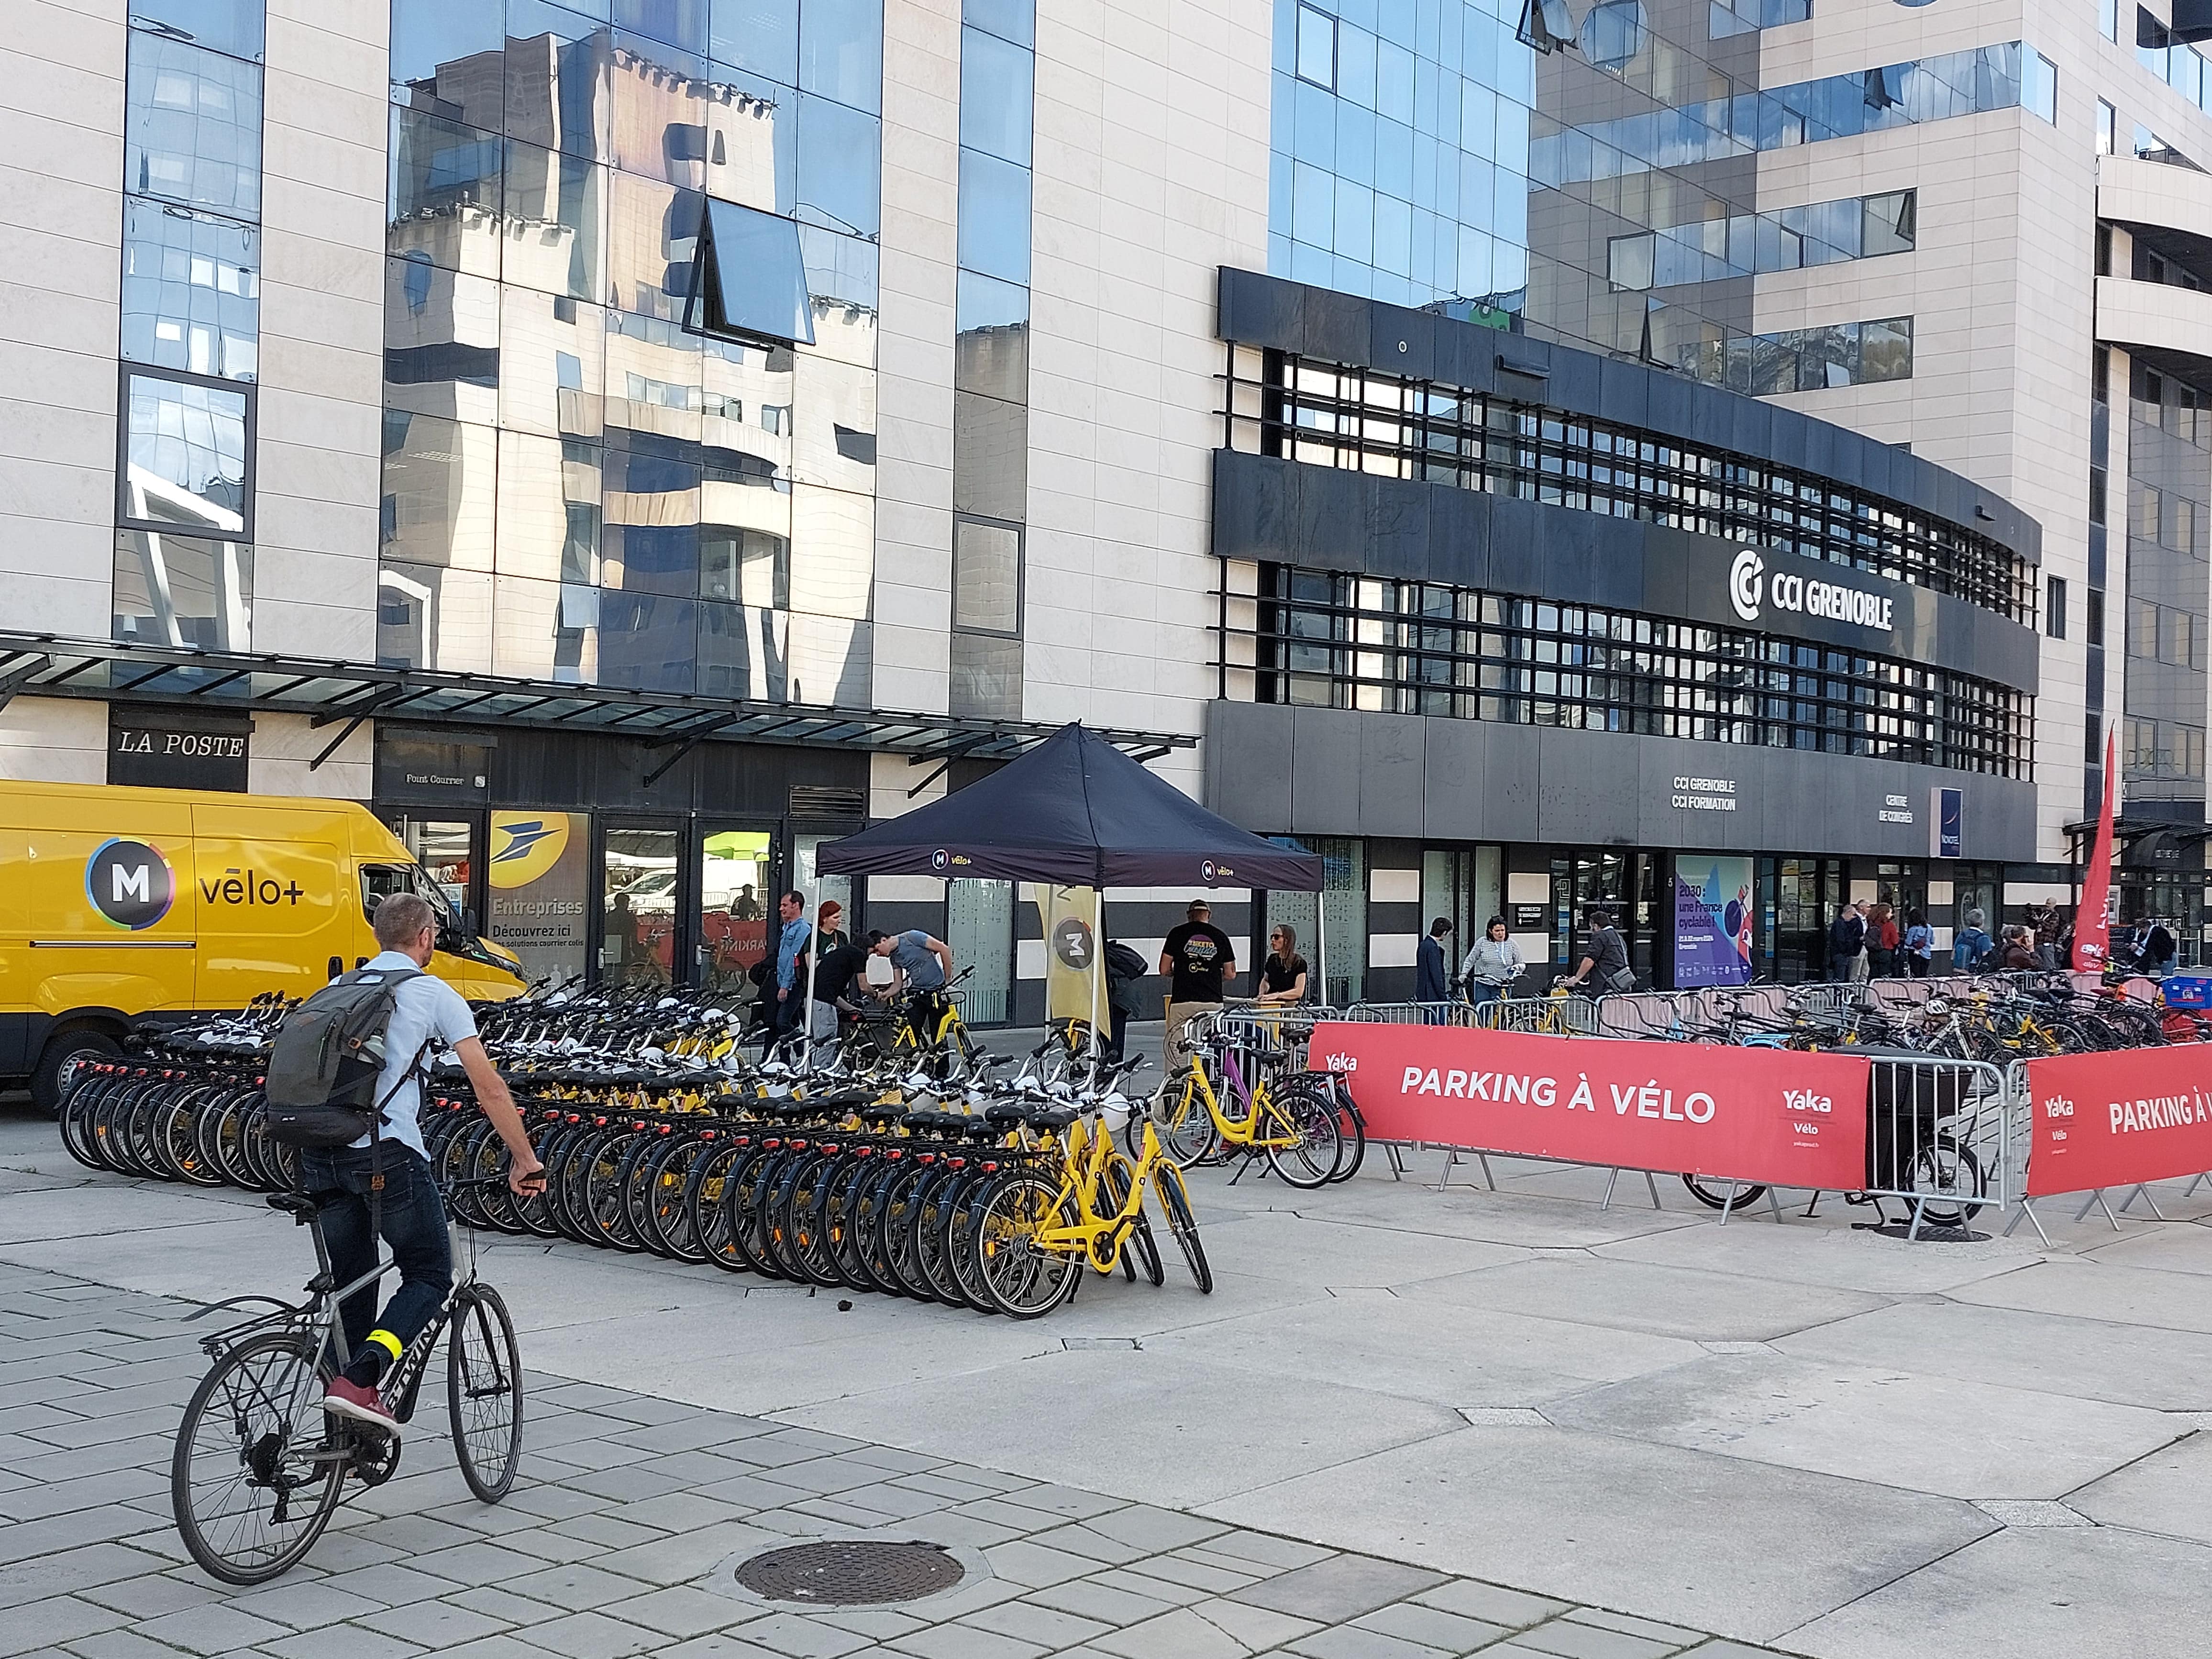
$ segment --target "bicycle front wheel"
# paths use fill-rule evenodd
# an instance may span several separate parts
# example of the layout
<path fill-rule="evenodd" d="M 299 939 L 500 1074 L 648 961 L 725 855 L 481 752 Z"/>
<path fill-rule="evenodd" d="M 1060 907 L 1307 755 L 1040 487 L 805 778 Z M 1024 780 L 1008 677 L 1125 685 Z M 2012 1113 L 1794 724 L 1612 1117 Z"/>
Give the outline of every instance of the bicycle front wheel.
<path fill-rule="evenodd" d="M 1155 1166 L 1152 1175 L 1152 1188 L 1201 1294 L 1210 1294 L 1214 1285 L 1211 1269 L 1202 1245 L 1180 1170 L 1171 1164 L 1164 1162 Z"/>
<path fill-rule="evenodd" d="M 1056 1187 L 1040 1177 L 1023 1174 L 1001 1181 L 977 1209 L 970 1243 L 982 1290 L 995 1310 L 1013 1319 L 1032 1319 L 1051 1311 L 1073 1294 L 1081 1273 L 1082 1259 L 1073 1254 L 1044 1249 L 1035 1242 L 1044 1231 L 1069 1224 Z"/>
<path fill-rule="evenodd" d="M 461 1473 L 473 1494 L 485 1504 L 497 1504 L 509 1491 L 518 1469 L 522 1439 L 523 1386 L 514 1324 L 501 1298 L 494 1288 L 479 1283 L 465 1291 L 455 1310 L 448 1345 L 448 1403 L 453 1443 Z"/>
<path fill-rule="evenodd" d="M 274 1332 L 248 1340 L 226 1355 L 199 1383 L 185 1410 L 172 1456 L 173 1512 L 181 1537 L 194 1560 L 212 1577 L 228 1584 L 253 1585 L 274 1579 L 306 1558 L 337 1506 L 347 1457 L 322 1410 L 322 1384 L 313 1345 L 293 1334 Z"/>

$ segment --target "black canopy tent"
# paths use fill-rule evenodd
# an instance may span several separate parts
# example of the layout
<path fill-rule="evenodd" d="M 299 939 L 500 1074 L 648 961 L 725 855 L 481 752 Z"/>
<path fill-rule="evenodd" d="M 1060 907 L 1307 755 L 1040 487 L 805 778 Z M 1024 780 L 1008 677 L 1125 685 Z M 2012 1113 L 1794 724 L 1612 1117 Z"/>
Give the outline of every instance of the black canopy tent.
<path fill-rule="evenodd" d="M 1092 887 L 1098 896 L 1095 926 L 1103 942 L 1103 895 L 1106 887 L 1218 886 L 1319 892 L 1324 884 L 1322 859 L 1255 836 L 1212 812 L 1080 724 L 1071 724 L 992 775 L 927 806 L 818 848 L 817 868 L 824 874 L 920 874 Z"/>

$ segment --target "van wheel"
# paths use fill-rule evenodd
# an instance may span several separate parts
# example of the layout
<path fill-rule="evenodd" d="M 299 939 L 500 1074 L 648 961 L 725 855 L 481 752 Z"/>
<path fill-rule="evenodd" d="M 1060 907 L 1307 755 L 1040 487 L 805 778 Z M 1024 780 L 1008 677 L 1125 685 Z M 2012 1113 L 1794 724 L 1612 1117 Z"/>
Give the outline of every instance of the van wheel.
<path fill-rule="evenodd" d="M 118 1056 L 121 1052 L 119 1045 L 110 1035 L 94 1028 L 81 1028 L 57 1034 L 47 1041 L 30 1079 L 30 1086 L 34 1103 L 50 1116 L 58 1115 L 60 1101 L 81 1062 Z"/>

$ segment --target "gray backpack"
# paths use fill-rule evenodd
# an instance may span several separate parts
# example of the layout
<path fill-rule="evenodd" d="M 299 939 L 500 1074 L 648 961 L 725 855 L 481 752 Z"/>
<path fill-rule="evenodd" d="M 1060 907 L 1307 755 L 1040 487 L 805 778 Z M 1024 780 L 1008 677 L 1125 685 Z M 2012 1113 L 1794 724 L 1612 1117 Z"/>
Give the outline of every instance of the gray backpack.
<path fill-rule="evenodd" d="M 422 1050 L 382 1099 L 374 1091 L 386 1059 L 385 1038 L 400 985 L 422 975 L 420 969 L 362 968 L 334 980 L 287 1014 L 274 1039 L 264 1085 L 269 1133 L 280 1143 L 305 1150 L 345 1146 L 378 1129 L 384 1107 L 422 1062 Z"/>

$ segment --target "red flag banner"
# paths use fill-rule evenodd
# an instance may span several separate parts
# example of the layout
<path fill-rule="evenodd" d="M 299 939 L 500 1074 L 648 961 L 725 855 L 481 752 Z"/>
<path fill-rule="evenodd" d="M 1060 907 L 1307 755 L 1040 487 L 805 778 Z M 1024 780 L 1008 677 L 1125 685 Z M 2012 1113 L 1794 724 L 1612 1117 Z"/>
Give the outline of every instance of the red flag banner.
<path fill-rule="evenodd" d="M 2212 1170 L 2212 1044 L 2187 1044 L 2032 1060 L 2025 1063 L 2033 1119 L 2026 1189 L 2030 1197 L 2122 1186 Z"/>
<path fill-rule="evenodd" d="M 1319 1024 L 1309 1048 L 1311 1067 L 1346 1071 L 1371 1138 L 1808 1188 L 1854 1191 L 1865 1186 L 1869 1061 L 1863 1056 L 1704 1044 L 1570 1038 L 1459 1028 L 1360 1023 Z"/>
<path fill-rule="evenodd" d="M 2108 902 L 2115 830 L 2115 805 L 2118 778 L 2115 736 L 2108 734 L 2102 802 L 2093 847 L 2075 915 L 2071 967 L 2101 973 L 2109 957 Z"/>

